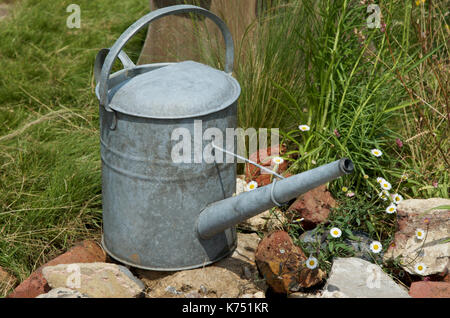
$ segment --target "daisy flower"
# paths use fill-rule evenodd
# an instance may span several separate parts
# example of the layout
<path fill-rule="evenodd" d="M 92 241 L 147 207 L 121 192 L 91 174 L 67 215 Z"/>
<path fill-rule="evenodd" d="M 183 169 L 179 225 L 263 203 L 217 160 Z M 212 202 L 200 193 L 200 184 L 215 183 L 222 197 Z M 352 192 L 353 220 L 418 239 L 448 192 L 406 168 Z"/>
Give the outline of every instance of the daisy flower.
<path fill-rule="evenodd" d="M 378 149 L 372 149 L 371 152 L 374 156 L 378 157 L 382 156 L 382 152 Z"/>
<path fill-rule="evenodd" d="M 376 182 L 380 184 L 386 181 L 384 178 L 380 177 L 379 176 L 376 180 L 378 181 Z"/>
<path fill-rule="evenodd" d="M 272 160 L 272 161 L 275 165 L 279 165 L 283 163 L 284 161 L 284 159 L 280 157 L 274 157 Z"/>
<path fill-rule="evenodd" d="M 315 269 L 317 267 L 318 263 L 318 261 L 315 257 L 311 256 L 306 260 L 306 266 L 310 269 Z"/>
<path fill-rule="evenodd" d="M 425 272 L 427 268 L 425 264 L 423 263 L 419 263 L 417 264 L 416 264 L 414 268 L 416 273 L 421 274 L 419 275 L 423 275 Z"/>
<path fill-rule="evenodd" d="M 391 214 L 395 212 L 396 212 L 396 206 L 393 204 L 389 205 L 386 209 L 386 212 L 389 214 Z"/>
<path fill-rule="evenodd" d="M 417 230 L 416 228 L 415 234 L 417 239 L 422 240 L 424 239 L 425 235 L 425 231 L 422 229 L 418 228 Z"/>
<path fill-rule="evenodd" d="M 301 131 L 309 131 L 310 129 L 310 127 L 306 125 L 300 125 L 299 128 Z"/>
<path fill-rule="evenodd" d="M 393 197 L 393 202 L 396 204 L 400 203 L 403 199 L 403 197 L 399 194 L 394 194 Z"/>
<path fill-rule="evenodd" d="M 384 201 L 388 200 L 389 194 L 390 193 L 386 190 L 382 190 L 382 191 L 378 193 L 378 196 Z"/>
<path fill-rule="evenodd" d="M 406 181 L 408 178 L 407 174 L 402 174 L 401 179 L 402 181 Z"/>
<path fill-rule="evenodd" d="M 342 234 L 342 232 L 339 228 L 335 227 L 331 229 L 330 232 L 331 236 L 335 238 L 339 238 Z"/>
<path fill-rule="evenodd" d="M 258 183 L 255 181 L 251 181 L 246 187 L 246 191 L 250 191 L 256 189 L 258 187 Z"/>
<path fill-rule="evenodd" d="M 384 180 L 384 181 L 380 183 L 382 189 L 385 190 L 390 190 L 392 187 L 390 183 L 388 181 Z"/>
<path fill-rule="evenodd" d="M 382 249 L 382 245 L 381 243 L 377 241 L 374 241 L 370 244 L 370 248 L 373 253 L 379 253 Z"/>

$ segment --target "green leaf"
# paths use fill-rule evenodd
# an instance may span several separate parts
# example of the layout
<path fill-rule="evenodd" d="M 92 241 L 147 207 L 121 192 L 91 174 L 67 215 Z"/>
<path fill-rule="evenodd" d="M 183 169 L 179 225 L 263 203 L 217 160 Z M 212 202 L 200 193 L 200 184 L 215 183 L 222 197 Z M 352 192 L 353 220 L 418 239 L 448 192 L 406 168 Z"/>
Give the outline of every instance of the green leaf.
<path fill-rule="evenodd" d="M 377 231 L 375 229 L 374 227 L 370 221 L 366 221 L 366 225 L 369 231 L 370 232 L 372 233 Z"/>
<path fill-rule="evenodd" d="M 328 245 L 329 251 L 332 252 L 334 247 L 334 243 L 332 242 L 331 241 Z"/>

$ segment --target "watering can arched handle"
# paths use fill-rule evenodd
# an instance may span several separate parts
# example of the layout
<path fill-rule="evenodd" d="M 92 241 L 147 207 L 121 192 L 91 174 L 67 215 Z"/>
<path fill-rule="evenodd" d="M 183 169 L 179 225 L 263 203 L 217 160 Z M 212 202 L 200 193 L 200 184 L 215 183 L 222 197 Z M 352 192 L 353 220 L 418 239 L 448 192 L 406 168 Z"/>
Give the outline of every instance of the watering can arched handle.
<path fill-rule="evenodd" d="M 134 64 L 122 50 L 126 44 L 139 30 L 151 22 L 168 15 L 184 13 L 197 13 L 205 16 L 217 24 L 220 29 L 225 41 L 226 47 L 226 55 L 225 72 L 231 74 L 233 70 L 234 58 L 234 43 L 230 31 L 224 22 L 217 16 L 211 12 L 200 7 L 189 5 L 176 5 L 155 10 L 139 19 L 126 30 L 116 41 L 109 51 L 104 50 L 100 51 L 97 57 L 96 78 L 99 78 L 99 94 L 100 104 L 108 111 L 112 111 L 109 107 L 108 92 L 108 78 L 115 60 L 118 56 L 126 68 L 134 67 Z"/>

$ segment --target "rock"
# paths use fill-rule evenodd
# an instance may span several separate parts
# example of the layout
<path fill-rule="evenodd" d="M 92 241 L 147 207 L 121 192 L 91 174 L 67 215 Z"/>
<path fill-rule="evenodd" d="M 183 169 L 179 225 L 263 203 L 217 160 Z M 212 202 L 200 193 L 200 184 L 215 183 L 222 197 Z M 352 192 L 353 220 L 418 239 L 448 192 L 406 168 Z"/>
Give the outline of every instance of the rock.
<path fill-rule="evenodd" d="M 237 298 L 247 294 L 255 294 L 266 291 L 267 285 L 258 274 L 254 257 L 256 249 L 260 240 L 256 233 L 248 234 L 238 233 L 237 247 L 232 255 L 215 263 L 202 268 L 173 272 L 162 272 L 141 270 L 137 270 L 138 277 L 148 286 L 149 290 L 147 293 L 148 297 L 161 298 L 182 298 L 187 297 L 192 298 L 196 297 L 221 298 Z"/>
<path fill-rule="evenodd" d="M 409 273 L 417 275 L 414 268 L 418 262 L 426 264 L 426 271 L 421 275 L 426 276 L 436 274 L 447 275 L 450 264 L 450 244 L 449 240 L 450 216 L 450 209 L 442 210 L 428 210 L 433 207 L 445 205 L 450 205 L 450 199 L 432 199 L 422 200 L 418 199 L 404 200 L 397 207 L 397 218 L 398 230 L 395 235 L 394 243 L 389 248 L 384 257 L 385 261 L 398 257 L 402 268 Z M 426 233 L 424 240 L 420 240 L 416 238 L 415 231 L 420 228 L 424 230 Z M 448 242 L 441 243 L 446 240 Z"/>
<path fill-rule="evenodd" d="M 354 257 L 360 258 L 373 262 L 373 255 L 370 250 L 370 245 L 373 240 L 365 233 L 356 231 L 351 234 L 353 234 L 353 238 L 345 237 L 343 241 L 347 246 L 351 247 L 354 252 Z M 299 238 L 302 242 L 317 245 L 317 243 L 321 241 L 321 236 L 313 230 L 304 232 Z M 325 241 L 321 243 L 321 248 L 325 248 L 327 244 Z M 343 233 L 344 237 L 347 233 Z"/>
<path fill-rule="evenodd" d="M 67 288 L 56 288 L 54 289 L 53 289 L 49 292 L 45 294 L 41 294 L 35 298 L 89 298 L 88 296 L 77 291 Z"/>
<path fill-rule="evenodd" d="M 258 292 L 254 294 L 245 294 L 240 297 L 241 298 L 265 298 L 265 296 L 263 292 Z"/>
<path fill-rule="evenodd" d="M 394 282 L 390 276 L 383 272 L 379 266 L 364 260 L 352 257 L 350 258 L 336 258 L 333 263 L 329 277 L 323 291 L 333 292 L 338 291 L 351 298 L 409 298 L 407 290 Z"/>
<path fill-rule="evenodd" d="M 450 283 L 446 282 L 432 282 L 421 281 L 417 282 L 413 282 L 411 286 L 409 291 L 409 295 L 414 298 L 450 298 Z"/>
<path fill-rule="evenodd" d="M 302 227 L 306 230 L 310 230 L 314 228 L 319 224 L 327 222 L 330 211 L 330 209 L 336 207 L 336 202 L 327 190 L 326 185 L 322 185 L 298 197 L 296 201 L 287 209 L 295 214 L 295 218 L 305 218 L 302 222 Z"/>
<path fill-rule="evenodd" d="M 65 253 L 57 257 L 39 268 L 34 272 L 24 281 L 18 286 L 15 289 L 12 293 L 7 296 L 7 298 L 34 298 L 41 294 L 46 293 L 51 290 L 42 274 L 42 268 L 59 264 L 83 263 L 98 262 L 105 262 L 107 257 L 106 254 L 96 242 L 87 240 L 79 243 Z"/>
<path fill-rule="evenodd" d="M 13 288 L 17 281 L 17 279 L 1 267 L 0 268 L 0 297 L 4 297 L 8 291 L 12 288 Z"/>
<path fill-rule="evenodd" d="M 306 257 L 300 247 L 294 245 L 293 241 L 287 233 L 283 231 L 278 231 L 270 234 L 263 239 L 258 246 L 255 257 L 258 268 L 267 282 L 276 293 L 288 294 L 297 291 L 301 288 L 305 288 L 313 286 L 321 282 L 326 274 L 318 268 L 311 270 L 307 268 L 304 264 Z"/>
<path fill-rule="evenodd" d="M 282 211 L 278 209 L 270 210 L 261 213 L 257 215 L 238 224 L 238 228 L 249 231 L 259 232 L 266 231 L 283 230 L 284 225 L 287 221 L 287 219 Z"/>
<path fill-rule="evenodd" d="M 286 147 L 282 145 L 281 150 L 279 144 L 273 147 L 261 149 L 254 153 L 249 156 L 249 160 L 253 161 L 262 166 L 271 170 L 274 170 L 275 166 L 272 161 L 273 156 L 280 156 L 286 152 Z M 261 170 L 260 168 L 246 162 L 245 167 L 245 182 L 256 181 L 259 187 L 270 184 L 272 179 L 272 174 Z M 286 160 L 278 166 L 277 173 L 281 175 L 285 172 L 288 166 L 288 162 Z"/>
<path fill-rule="evenodd" d="M 348 298 L 348 296 L 341 292 L 337 291 L 330 292 L 327 290 L 323 290 L 325 291 L 321 291 L 314 293 L 310 293 L 298 292 L 288 295 L 288 298 Z"/>
<path fill-rule="evenodd" d="M 246 191 L 247 182 L 243 179 L 246 177 L 242 175 L 238 175 L 236 179 L 236 191 L 234 195 L 238 195 Z"/>
<path fill-rule="evenodd" d="M 146 286 L 138 279 L 125 267 L 120 265 L 108 263 L 98 263 L 88 263 L 62 264 L 54 266 L 48 266 L 43 268 L 42 272 L 50 287 L 55 288 L 70 288 L 86 295 L 91 298 L 134 298 L 142 296 Z"/>

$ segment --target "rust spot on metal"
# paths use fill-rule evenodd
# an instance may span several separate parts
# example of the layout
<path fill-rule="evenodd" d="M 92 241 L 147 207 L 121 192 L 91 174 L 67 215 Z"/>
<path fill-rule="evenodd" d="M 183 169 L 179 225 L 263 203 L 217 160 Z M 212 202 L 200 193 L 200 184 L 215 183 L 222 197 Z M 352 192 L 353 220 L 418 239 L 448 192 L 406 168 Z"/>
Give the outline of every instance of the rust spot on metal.
<path fill-rule="evenodd" d="M 139 255 L 135 253 L 136 254 L 131 254 L 130 257 L 133 261 L 133 262 L 137 264 L 141 264 L 140 258 Z"/>

